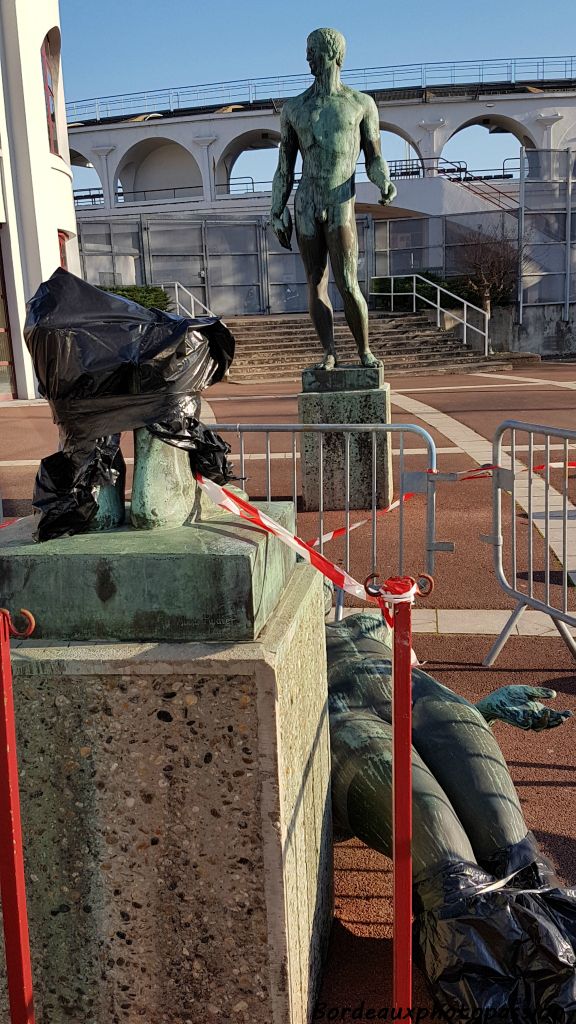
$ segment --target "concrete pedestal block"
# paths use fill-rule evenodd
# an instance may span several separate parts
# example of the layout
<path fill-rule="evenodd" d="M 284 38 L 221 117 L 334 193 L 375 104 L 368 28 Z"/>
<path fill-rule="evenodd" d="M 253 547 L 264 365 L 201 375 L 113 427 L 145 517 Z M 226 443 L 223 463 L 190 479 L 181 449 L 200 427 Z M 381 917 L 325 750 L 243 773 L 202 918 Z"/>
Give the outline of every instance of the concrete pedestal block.
<path fill-rule="evenodd" d="M 309 566 L 297 566 L 271 619 L 257 642 L 240 644 L 136 644 L 62 645 L 33 642 L 14 643 L 13 659 L 29 909 L 37 1020 L 51 1024 L 205 1024 L 228 1021 L 256 1024 L 306 1024 L 310 1021 L 332 917 L 329 747 L 322 580 Z"/>
<path fill-rule="evenodd" d="M 35 521 L 31 516 L 0 531 L 0 607 L 33 609 L 37 625 L 35 638 L 64 640 L 177 641 L 218 639 L 228 641 L 254 640 L 270 617 L 294 568 L 296 555 L 277 539 L 219 509 L 198 491 L 198 511 L 202 518 L 177 527 L 139 531 L 127 526 L 107 533 L 93 532 L 34 544 L 32 537 Z M 257 505 L 293 532 L 294 510 L 291 501 Z M 209 519 L 204 516 L 203 502 L 209 502 Z"/>
<path fill-rule="evenodd" d="M 302 375 L 302 392 L 298 397 L 299 419 L 302 424 L 322 423 L 333 424 L 379 424 L 391 422 L 390 385 L 383 381 L 382 367 L 368 368 L 356 366 L 339 366 L 331 371 L 315 368 L 304 371 Z M 372 505 L 372 436 L 368 433 L 350 434 L 350 507 L 354 509 L 369 509 Z M 323 489 L 325 510 L 339 510 L 345 508 L 345 442 L 342 433 L 323 434 Z M 318 434 L 304 434 L 301 447 L 302 498 L 305 511 L 316 511 L 319 507 L 320 468 L 320 446 Z M 392 439 L 390 434 L 380 434 L 376 446 L 376 507 L 383 508 L 391 503 L 393 491 L 392 466 Z"/>

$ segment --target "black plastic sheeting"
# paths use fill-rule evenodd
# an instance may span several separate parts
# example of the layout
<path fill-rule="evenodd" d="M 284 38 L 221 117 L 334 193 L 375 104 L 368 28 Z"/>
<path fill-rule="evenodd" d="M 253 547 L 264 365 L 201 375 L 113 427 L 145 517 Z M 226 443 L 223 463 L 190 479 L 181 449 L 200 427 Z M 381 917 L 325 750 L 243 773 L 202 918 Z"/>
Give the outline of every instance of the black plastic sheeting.
<path fill-rule="evenodd" d="M 472 1019 L 510 1021 L 514 1024 L 573 1024 L 576 1020 L 576 890 L 562 888 L 552 867 L 539 851 L 534 837 L 529 833 L 522 841 L 503 851 L 487 872 L 476 864 L 451 864 L 435 877 L 421 881 L 415 887 L 415 937 L 424 970 L 439 1005 L 456 1015 L 454 1019 Z"/>
<path fill-rule="evenodd" d="M 155 309 L 147 309 L 127 299 L 96 288 L 60 268 L 41 285 L 27 307 L 25 338 L 39 383 L 39 393 L 48 399 L 60 436 L 60 451 L 42 461 L 35 485 L 33 503 L 40 516 L 35 539 L 41 540 L 86 530 L 97 512 L 97 489 L 115 482 L 124 465 L 119 446 L 121 431 L 147 427 L 157 436 L 190 451 L 191 467 L 222 484 L 231 478 L 231 467 L 225 458 L 230 446 L 199 422 L 200 392 L 223 378 L 234 356 L 234 338 L 219 318 L 185 318 Z"/>

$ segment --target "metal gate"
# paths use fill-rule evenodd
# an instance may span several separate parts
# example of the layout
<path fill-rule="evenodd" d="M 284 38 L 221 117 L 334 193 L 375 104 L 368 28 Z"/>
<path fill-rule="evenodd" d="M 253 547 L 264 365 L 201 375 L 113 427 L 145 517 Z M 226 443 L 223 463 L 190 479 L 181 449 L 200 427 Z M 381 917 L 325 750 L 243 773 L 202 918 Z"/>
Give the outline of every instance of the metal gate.
<path fill-rule="evenodd" d="M 306 276 L 294 236 L 292 253 L 282 248 L 272 231 L 265 216 L 238 218 L 195 218 L 185 214 L 155 214 L 109 219 L 79 221 L 79 241 L 84 277 L 89 283 L 104 286 L 147 284 L 157 285 L 177 281 L 194 296 L 204 308 L 213 309 L 220 316 L 246 316 L 264 313 L 298 313 L 306 311 L 308 304 Z M 373 270 L 371 217 L 361 215 L 357 218 L 358 240 L 358 276 L 362 291 L 367 297 Z M 343 304 L 331 273 L 329 290 L 335 310 L 342 310 Z"/>
<path fill-rule="evenodd" d="M 426 430 L 414 424 L 233 424 L 217 422 L 217 431 L 232 445 L 231 457 L 252 499 L 291 500 L 297 512 L 297 534 L 358 579 L 377 571 L 385 575 L 402 575 L 407 572 L 416 577 L 421 573 L 433 574 L 437 551 L 453 551 L 453 544 L 436 540 L 436 486 L 442 476 L 437 472 L 436 449 L 433 439 Z M 372 482 L 372 497 L 368 508 L 358 509 L 352 507 L 350 480 L 350 447 L 353 434 L 368 434 L 371 440 L 371 457 L 369 470 Z M 344 452 L 342 471 L 342 507 L 340 511 L 326 511 L 323 502 L 325 470 L 326 436 L 333 433 L 343 434 Z M 317 512 L 306 512 L 300 507 L 301 479 L 300 465 L 306 439 L 316 438 L 320 504 Z M 395 447 L 394 502 L 386 508 L 378 508 L 379 473 L 377 440 L 383 434 L 389 434 Z M 407 468 L 407 460 L 416 458 L 406 442 L 407 437 L 425 441 L 425 453 L 417 456 L 421 468 Z M 409 535 L 406 524 L 406 510 L 409 502 L 421 495 L 417 515 L 412 514 Z"/>
<path fill-rule="evenodd" d="M 505 593 L 516 600 L 516 606 L 502 632 L 485 659 L 484 665 L 492 665 L 524 611 L 529 607 L 549 615 L 576 659 L 576 645 L 570 631 L 576 623 L 576 506 L 569 496 L 576 497 L 569 470 L 576 467 L 576 461 L 569 458 L 571 445 L 576 445 L 576 431 L 509 420 L 498 426 L 493 444 L 493 534 L 483 539 L 492 544 L 496 576 Z"/>

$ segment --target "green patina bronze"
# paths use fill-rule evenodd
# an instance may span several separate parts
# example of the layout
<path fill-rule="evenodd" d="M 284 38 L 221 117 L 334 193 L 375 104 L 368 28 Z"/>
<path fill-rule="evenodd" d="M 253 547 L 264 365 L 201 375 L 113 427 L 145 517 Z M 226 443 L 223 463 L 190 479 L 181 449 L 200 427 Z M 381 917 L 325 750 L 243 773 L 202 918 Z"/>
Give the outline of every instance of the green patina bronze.
<path fill-rule="evenodd" d="M 414 828 L 413 851 L 415 881 L 433 874 L 447 863 L 489 863 L 496 854 L 525 839 L 528 831 L 513 782 L 489 722 L 500 720 L 517 727 L 537 731 L 562 725 L 572 714 L 568 711 L 558 712 L 546 707 L 540 700 L 556 697 L 555 691 L 542 687 L 506 686 L 485 697 L 474 705 L 418 668 L 412 670 L 413 716 L 413 802 Z M 391 633 L 377 613 L 363 611 L 326 627 L 332 770 L 332 791 L 335 826 L 342 837 L 355 835 L 373 848 L 391 857 L 392 849 L 392 664 Z"/>
<path fill-rule="evenodd" d="M 368 177 L 381 191 L 381 204 L 390 204 L 396 195 L 386 162 L 381 156 L 379 120 L 375 102 L 371 97 L 343 85 L 339 77 L 345 51 L 345 39 L 337 30 L 323 27 L 311 33 L 307 41 L 307 59 L 316 82 L 302 94 L 286 101 L 282 109 L 280 155 L 272 191 L 271 225 L 282 246 L 291 250 L 292 220 L 287 204 L 293 188 L 295 164 L 298 152 L 302 155 L 302 172 L 294 203 L 296 235 L 307 278 L 310 315 L 324 350 L 323 368 L 332 370 L 337 361 L 334 339 L 333 312 L 328 293 L 328 255 L 337 286 L 343 300 L 346 319 L 357 345 L 362 366 L 375 366 L 379 363 L 369 349 L 367 306 L 357 281 L 358 245 L 355 217 L 355 172 L 357 160 L 362 150 Z"/>

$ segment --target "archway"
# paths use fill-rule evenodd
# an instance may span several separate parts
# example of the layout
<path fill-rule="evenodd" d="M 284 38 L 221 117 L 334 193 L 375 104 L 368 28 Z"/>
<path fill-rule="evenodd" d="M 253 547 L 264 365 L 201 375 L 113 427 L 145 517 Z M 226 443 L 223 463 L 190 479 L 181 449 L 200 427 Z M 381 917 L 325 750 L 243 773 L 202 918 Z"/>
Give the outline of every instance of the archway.
<path fill-rule="evenodd" d="M 442 149 L 441 160 L 463 166 L 467 172 L 477 177 L 506 179 L 518 177 L 519 173 L 521 145 L 529 149 L 536 148 L 535 140 L 523 124 L 507 116 L 498 114 L 488 114 L 468 120 L 456 128 Z"/>
<path fill-rule="evenodd" d="M 242 134 L 231 141 L 222 154 L 217 164 L 215 178 L 217 195 L 239 194 L 268 191 L 277 166 L 280 132 L 273 129 L 256 129 Z M 300 157 L 297 158 L 296 175 L 299 176 L 301 165 Z"/>
<path fill-rule="evenodd" d="M 415 142 L 407 132 L 393 124 L 381 121 L 380 128 L 381 153 L 388 164 L 392 178 L 419 177 L 422 172 L 422 162 L 421 155 Z M 357 165 L 357 181 L 367 180 L 363 154 L 361 154 Z"/>
<path fill-rule="evenodd" d="M 102 205 L 104 201 L 102 180 L 89 158 L 70 146 L 70 159 L 73 178 L 73 189 L 75 206 L 80 209 Z"/>
<path fill-rule="evenodd" d="M 192 199 L 203 199 L 203 184 L 200 168 L 192 153 L 180 144 L 165 138 L 149 138 L 138 143 L 131 147 L 120 160 L 114 178 L 114 186 L 117 202 L 145 202 L 157 200 Z"/>

